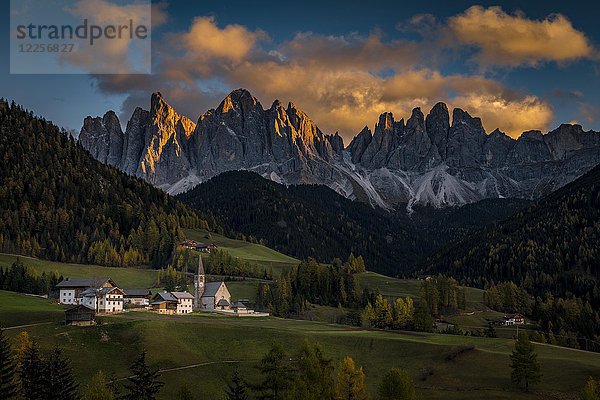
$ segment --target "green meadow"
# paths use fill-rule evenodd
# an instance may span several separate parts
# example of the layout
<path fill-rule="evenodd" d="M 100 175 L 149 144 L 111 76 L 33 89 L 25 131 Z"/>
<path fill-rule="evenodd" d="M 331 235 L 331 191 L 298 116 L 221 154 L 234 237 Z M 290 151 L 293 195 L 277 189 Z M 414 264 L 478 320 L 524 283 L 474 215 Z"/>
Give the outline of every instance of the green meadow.
<path fill-rule="evenodd" d="M 10 317 L 11 324 L 56 321 L 52 323 L 7 330 L 10 340 L 24 329 L 46 350 L 59 343 L 72 361 L 75 373 L 80 382 L 84 383 L 100 368 L 114 380 L 128 377 L 128 368 L 142 348 L 147 351 L 149 362 L 162 370 L 161 377 L 166 383 L 159 398 L 167 399 L 182 386 L 188 386 L 201 399 L 221 399 L 228 378 L 237 363 L 245 379 L 258 380 L 258 373 L 254 366 L 274 342 L 281 342 L 290 353 L 305 340 L 321 343 L 327 355 L 336 361 L 348 354 L 364 367 L 368 388 L 373 395 L 383 374 L 392 367 L 405 368 L 415 380 L 419 392 L 424 399 L 576 399 L 588 376 L 600 374 L 600 354 L 592 353 L 545 345 L 536 344 L 544 376 L 540 385 L 530 393 L 524 393 L 510 384 L 509 354 L 514 343 L 509 339 L 495 339 L 406 332 L 391 332 L 361 329 L 323 323 L 272 318 L 243 318 L 195 314 L 188 316 L 165 316 L 134 312 L 117 316 L 101 317 L 101 325 L 90 327 L 70 327 L 61 325 L 62 307 L 50 304 L 49 300 L 0 291 L 0 318 Z M 474 348 L 452 358 L 459 347 L 468 345 Z"/>

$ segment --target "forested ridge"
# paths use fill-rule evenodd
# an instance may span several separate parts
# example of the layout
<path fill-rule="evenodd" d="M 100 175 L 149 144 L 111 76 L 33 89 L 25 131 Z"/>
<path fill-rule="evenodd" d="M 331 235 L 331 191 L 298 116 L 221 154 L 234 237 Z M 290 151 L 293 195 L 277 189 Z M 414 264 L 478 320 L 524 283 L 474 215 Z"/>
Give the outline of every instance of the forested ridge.
<path fill-rule="evenodd" d="M 518 200 L 487 200 L 458 209 L 434 210 L 430 208 L 421 208 L 409 216 L 403 207 L 391 212 L 360 202 L 350 200 L 322 185 L 299 185 L 285 186 L 263 178 L 256 173 L 245 171 L 231 171 L 220 175 L 179 196 L 180 200 L 202 212 L 215 217 L 230 237 L 238 234 L 251 235 L 265 242 L 268 246 L 301 259 L 312 257 L 321 262 L 328 262 L 336 257 L 346 258 L 350 253 L 362 255 L 369 269 L 392 276 L 402 276 L 410 274 L 423 258 L 450 241 L 457 239 L 487 223 L 504 219 L 529 202 Z"/>
<path fill-rule="evenodd" d="M 431 260 L 428 271 L 448 274 L 473 286 L 488 287 L 501 282 L 513 282 L 533 297 L 528 306 L 521 310 L 513 310 L 528 313 L 539 319 L 542 331 L 549 335 L 574 334 L 596 339 L 600 332 L 600 318 L 597 311 L 600 307 L 600 165 L 580 178 L 527 208 L 518 212 L 511 218 L 501 224 L 493 224 L 475 233 L 459 243 L 446 249 Z"/>
<path fill-rule="evenodd" d="M 0 171 L 0 251 L 38 257 L 57 261 L 119 266 L 131 266 L 143 264 L 162 266 L 170 259 L 176 242 L 184 237 L 182 227 L 207 227 L 207 223 L 198 213 L 143 181 L 126 175 L 95 160 L 63 130 L 16 105 L 0 99 L 0 157 L 2 164 Z"/>

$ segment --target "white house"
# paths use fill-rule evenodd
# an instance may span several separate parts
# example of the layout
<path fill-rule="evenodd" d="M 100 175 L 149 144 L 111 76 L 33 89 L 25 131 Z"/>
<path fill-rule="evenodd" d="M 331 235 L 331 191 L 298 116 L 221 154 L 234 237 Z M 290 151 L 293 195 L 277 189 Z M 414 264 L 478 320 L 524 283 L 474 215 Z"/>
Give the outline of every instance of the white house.
<path fill-rule="evenodd" d="M 514 314 L 510 315 L 506 315 L 504 318 L 504 325 L 508 326 L 517 325 L 524 325 L 525 321 L 524 317 L 520 314 Z"/>
<path fill-rule="evenodd" d="M 161 314 L 190 314 L 193 310 L 193 302 L 194 296 L 187 292 L 159 292 L 151 299 L 150 305 L 154 311 L 156 311 Z"/>
<path fill-rule="evenodd" d="M 140 307 L 148 307 L 150 302 L 151 296 L 151 291 L 148 289 L 126 289 L 128 290 L 123 290 L 124 294 L 124 304 L 129 304 L 133 306 Z"/>
<path fill-rule="evenodd" d="M 123 311 L 123 302 L 124 292 L 120 289 L 116 287 L 107 287 L 95 288 L 91 287 L 82 292 L 82 299 L 81 304 L 94 310 L 98 313 L 114 313 Z"/>
<path fill-rule="evenodd" d="M 116 287 L 115 283 L 109 278 L 71 278 L 67 277 L 55 286 L 59 289 L 59 303 L 64 304 L 77 305 L 82 303 L 82 293 L 89 288 L 107 288 Z"/>

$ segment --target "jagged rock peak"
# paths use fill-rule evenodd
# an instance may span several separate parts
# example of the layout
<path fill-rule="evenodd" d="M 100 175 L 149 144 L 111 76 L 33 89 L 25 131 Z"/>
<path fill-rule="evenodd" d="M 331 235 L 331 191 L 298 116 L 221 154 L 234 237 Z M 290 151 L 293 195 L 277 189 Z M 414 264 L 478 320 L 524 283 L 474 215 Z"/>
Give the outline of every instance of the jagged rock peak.
<path fill-rule="evenodd" d="M 389 131 L 393 130 L 394 124 L 394 120 L 393 113 L 389 112 L 385 112 L 380 115 L 379 120 L 375 129 L 376 130 Z"/>
<path fill-rule="evenodd" d="M 259 101 L 246 89 L 241 88 L 233 91 L 223 100 L 217 109 L 217 113 L 224 114 L 229 112 L 232 110 L 241 110 L 244 112 L 248 112 L 255 108 L 259 107 L 262 111 L 262 107 Z"/>
<path fill-rule="evenodd" d="M 406 127 L 407 130 L 416 130 L 420 128 L 420 129 L 424 131 L 425 129 L 424 115 L 421 110 L 420 107 L 417 107 L 412 110 L 411 117 L 407 120 Z"/>
<path fill-rule="evenodd" d="M 452 120 L 452 127 L 456 127 L 458 124 L 463 123 L 467 124 L 484 131 L 484 130 L 480 117 L 473 117 L 467 112 L 459 108 L 455 108 L 453 111 Z"/>

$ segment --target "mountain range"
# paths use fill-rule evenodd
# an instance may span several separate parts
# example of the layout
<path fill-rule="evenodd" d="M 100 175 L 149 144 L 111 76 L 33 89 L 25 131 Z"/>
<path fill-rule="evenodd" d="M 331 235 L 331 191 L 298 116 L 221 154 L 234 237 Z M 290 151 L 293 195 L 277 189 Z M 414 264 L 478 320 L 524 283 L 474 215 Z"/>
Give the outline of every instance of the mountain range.
<path fill-rule="evenodd" d="M 171 194 L 179 194 L 225 171 L 250 170 L 276 182 L 286 184 L 324 184 L 349 199 L 362 201 L 386 209 L 406 209 L 411 212 L 415 206 L 459 206 L 490 198 L 513 198 L 536 199 L 548 194 L 584 174 L 600 162 L 600 132 L 582 130 L 580 125 L 563 124 L 551 132 L 529 131 L 514 139 L 498 130 L 486 134 L 480 119 L 459 108 L 450 113 L 445 103 L 437 103 L 426 117 L 418 107 L 408 119 L 395 120 L 393 113 L 382 113 L 372 132 L 367 126 L 346 146 L 338 133 L 326 134 L 292 102 L 285 107 L 278 99 L 267 110 L 244 88 L 230 93 L 218 107 L 201 115 L 196 123 L 175 111 L 158 92 L 152 95 L 150 111 L 136 108 L 124 131 L 116 114 L 110 110 L 102 117 L 85 117 L 78 140 L 96 159 L 147 181 Z"/>

